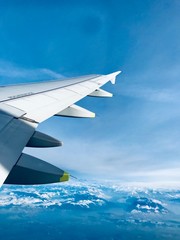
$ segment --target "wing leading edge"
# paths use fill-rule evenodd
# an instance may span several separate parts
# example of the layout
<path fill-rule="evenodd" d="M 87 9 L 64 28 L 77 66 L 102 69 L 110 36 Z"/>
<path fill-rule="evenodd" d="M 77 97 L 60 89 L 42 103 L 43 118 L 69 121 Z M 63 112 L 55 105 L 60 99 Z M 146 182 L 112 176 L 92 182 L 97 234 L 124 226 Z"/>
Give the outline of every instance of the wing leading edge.
<path fill-rule="evenodd" d="M 55 115 L 61 116 L 78 117 L 94 117 L 95 114 L 75 105 L 76 102 L 87 96 L 104 97 L 110 97 L 113 95 L 100 88 L 110 80 L 114 85 L 116 77 L 120 72 L 121 71 L 106 75 L 92 75 L 60 81 L 53 81 L 40 83 L 26 84 L 15 86 L 0 87 L 0 168 L 0 186 L 4 183 L 19 184 L 36 184 L 36 177 L 32 180 L 26 179 L 25 176 L 27 177 L 27 172 L 37 175 L 37 183 L 46 183 L 55 182 L 51 179 L 61 179 L 58 181 L 64 181 L 69 179 L 68 174 L 60 169 L 55 171 L 55 176 L 53 172 L 46 169 L 53 169 L 52 165 L 45 163 L 41 160 L 38 160 L 32 156 L 27 156 L 22 153 L 23 149 L 31 142 L 36 142 L 36 147 L 52 147 L 56 141 L 56 146 L 61 145 L 58 141 L 44 134 L 36 133 L 35 130 L 38 124 Z M 34 163 L 39 163 L 39 167 L 37 171 Z M 15 178 L 18 174 L 22 175 L 22 178 Z M 28 165 L 26 162 L 24 159 L 28 159 Z M 38 170 L 42 167 L 42 171 Z M 52 144 L 48 145 L 50 141 Z"/>

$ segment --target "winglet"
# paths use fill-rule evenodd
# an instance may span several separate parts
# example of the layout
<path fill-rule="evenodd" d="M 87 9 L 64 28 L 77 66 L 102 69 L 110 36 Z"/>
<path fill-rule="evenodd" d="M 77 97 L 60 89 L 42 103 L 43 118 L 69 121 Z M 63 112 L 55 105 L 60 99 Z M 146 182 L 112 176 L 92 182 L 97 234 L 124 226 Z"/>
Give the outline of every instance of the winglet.
<path fill-rule="evenodd" d="M 117 71 L 117 72 L 112 73 L 107 76 L 110 77 L 110 80 L 112 84 L 115 84 L 116 78 L 117 75 L 121 73 L 121 71 Z"/>

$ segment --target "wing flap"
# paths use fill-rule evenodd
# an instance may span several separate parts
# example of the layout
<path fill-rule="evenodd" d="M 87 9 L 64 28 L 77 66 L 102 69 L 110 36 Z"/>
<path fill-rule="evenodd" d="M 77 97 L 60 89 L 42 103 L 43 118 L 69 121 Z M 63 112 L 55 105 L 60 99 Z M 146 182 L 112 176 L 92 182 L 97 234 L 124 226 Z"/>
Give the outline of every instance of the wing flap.
<path fill-rule="evenodd" d="M 16 107 L 14 107 L 10 105 L 2 103 L 0 103 L 0 111 L 6 114 L 17 118 L 22 117 L 25 113 L 25 112 L 21 110 Z"/>

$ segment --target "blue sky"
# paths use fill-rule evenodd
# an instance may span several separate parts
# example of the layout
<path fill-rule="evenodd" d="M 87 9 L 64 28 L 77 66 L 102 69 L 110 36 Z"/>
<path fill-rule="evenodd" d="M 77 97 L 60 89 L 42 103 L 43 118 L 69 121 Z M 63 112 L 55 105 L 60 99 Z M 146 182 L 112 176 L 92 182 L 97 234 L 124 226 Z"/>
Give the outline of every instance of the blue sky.
<path fill-rule="evenodd" d="M 118 76 L 117 83 L 114 87 L 109 84 L 103 88 L 112 92 L 116 95 L 111 99 L 104 99 L 86 98 L 78 104 L 97 113 L 96 119 L 84 119 L 52 118 L 42 124 L 39 129 L 60 139 L 64 142 L 64 146 L 58 149 L 28 150 L 32 154 L 50 162 L 80 177 L 108 179 L 117 179 L 121 181 L 178 182 L 180 178 L 180 128 L 179 124 L 180 120 L 180 85 L 179 81 L 180 71 L 180 32 L 179 28 L 180 16 L 180 5 L 179 0 L 139 1 L 41 1 L 6 1 L 0 0 L 0 84 L 9 84 L 21 82 L 28 82 L 98 73 L 106 74 L 122 69 L 122 74 Z"/>

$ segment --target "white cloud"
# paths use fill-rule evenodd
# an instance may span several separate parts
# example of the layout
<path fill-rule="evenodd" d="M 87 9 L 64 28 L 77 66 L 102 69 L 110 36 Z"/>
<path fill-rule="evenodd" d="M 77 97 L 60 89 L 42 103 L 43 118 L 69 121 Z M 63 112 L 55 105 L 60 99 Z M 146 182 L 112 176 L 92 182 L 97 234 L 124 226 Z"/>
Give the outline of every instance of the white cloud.
<path fill-rule="evenodd" d="M 143 99 L 147 101 L 159 102 L 164 103 L 179 103 L 180 101 L 180 90 L 179 92 L 180 86 L 179 80 L 180 72 L 180 65 L 178 64 L 175 66 L 171 66 L 167 69 L 159 68 L 155 69 L 154 67 L 157 64 L 154 62 L 150 64 L 152 64 L 153 71 L 152 72 L 151 68 L 146 68 L 142 70 L 142 72 L 138 71 L 126 76 L 125 74 L 125 81 L 119 83 L 121 87 L 118 94 L 122 95 L 137 98 Z"/>
<path fill-rule="evenodd" d="M 131 85 L 130 87 L 126 88 L 121 91 L 121 95 L 137 98 L 141 98 L 148 101 L 162 102 L 163 103 L 170 102 L 179 103 L 180 101 L 180 93 L 177 88 L 175 89 L 163 88 L 165 89 L 159 88 L 153 88 L 155 89 L 148 87 L 142 87 L 138 85 Z"/>
<path fill-rule="evenodd" d="M 162 146 L 158 145 L 156 149 L 153 149 L 153 144 L 145 149 L 143 146 L 137 144 L 132 146 L 121 143 L 120 142 L 116 143 L 116 140 L 112 141 L 97 141 L 92 142 L 85 139 L 85 140 L 78 138 L 70 139 L 66 139 L 66 144 L 62 148 L 56 149 L 30 150 L 25 150 L 30 154 L 37 156 L 57 166 L 70 172 L 75 170 L 88 178 L 113 179 L 118 179 L 130 181 L 139 181 L 139 180 L 148 182 L 157 181 L 157 182 L 161 181 L 180 181 L 180 164 L 177 164 L 177 159 L 172 158 L 172 160 L 166 159 L 162 163 L 161 154 L 166 147 L 166 143 Z M 156 153 L 157 149 L 161 153 Z"/>
<path fill-rule="evenodd" d="M 0 81 L 4 83 L 14 83 L 14 81 L 19 80 L 23 81 L 27 81 L 53 79 L 59 79 L 64 78 L 64 76 L 56 72 L 46 68 L 28 69 L 20 67 L 13 63 L 2 60 L 0 60 Z"/>

